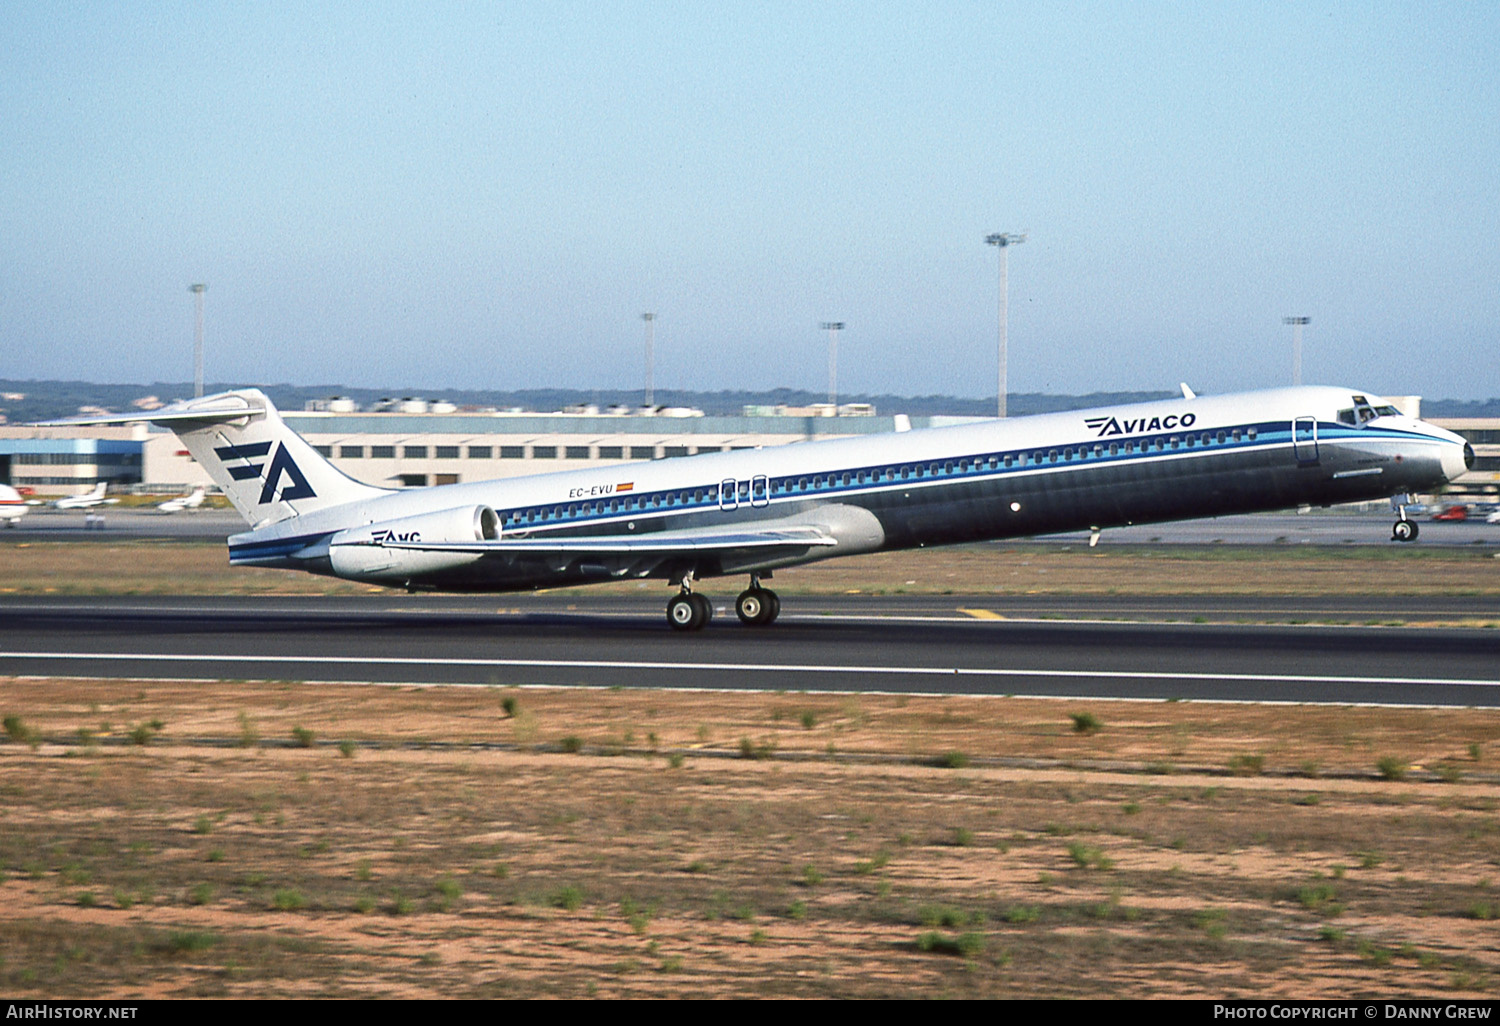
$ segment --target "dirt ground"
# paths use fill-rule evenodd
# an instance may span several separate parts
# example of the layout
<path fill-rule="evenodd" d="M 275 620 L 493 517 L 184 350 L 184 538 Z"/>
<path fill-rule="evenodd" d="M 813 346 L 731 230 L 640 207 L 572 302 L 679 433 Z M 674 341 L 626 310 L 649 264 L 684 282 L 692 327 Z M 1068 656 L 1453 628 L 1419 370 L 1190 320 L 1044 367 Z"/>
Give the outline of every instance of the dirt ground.
<path fill-rule="evenodd" d="M 1 678 L 0 990 L 13 997 L 972 996 L 1495 997 L 1500 974 L 1500 712 L 1013 699 L 451 687 L 317 686 L 283 682 L 113 682 Z"/>

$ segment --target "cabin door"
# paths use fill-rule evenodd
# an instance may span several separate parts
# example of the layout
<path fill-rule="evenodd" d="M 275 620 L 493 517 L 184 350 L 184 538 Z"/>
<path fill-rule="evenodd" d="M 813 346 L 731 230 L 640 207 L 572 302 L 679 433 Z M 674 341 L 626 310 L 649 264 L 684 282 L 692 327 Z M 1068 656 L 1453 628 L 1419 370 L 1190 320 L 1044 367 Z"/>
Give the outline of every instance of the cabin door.
<path fill-rule="evenodd" d="M 1317 439 L 1317 420 L 1313 415 L 1294 418 L 1292 429 L 1295 453 L 1298 464 L 1304 466 L 1316 464 L 1319 458 Z"/>

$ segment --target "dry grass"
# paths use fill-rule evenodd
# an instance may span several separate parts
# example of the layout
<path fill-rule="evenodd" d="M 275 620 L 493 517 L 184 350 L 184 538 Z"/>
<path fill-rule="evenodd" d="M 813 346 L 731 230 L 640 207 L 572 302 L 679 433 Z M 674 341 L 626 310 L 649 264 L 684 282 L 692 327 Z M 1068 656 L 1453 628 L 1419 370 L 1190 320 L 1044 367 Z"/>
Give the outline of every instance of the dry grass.
<path fill-rule="evenodd" d="M 872 554 L 786 570 L 776 575 L 776 589 L 783 594 L 938 594 L 1219 595 L 1500 595 L 1500 568 L 1488 549 L 1435 548 L 1230 546 L 1104 546 L 1097 549 L 1065 544 L 1029 544 L 1012 548 L 990 545 Z M 112 543 L 16 543 L 0 537 L 6 573 L 0 593 L 135 594 L 363 594 L 386 589 L 281 570 L 228 567 L 225 547 L 218 544 L 147 541 Z M 612 589 L 635 591 L 640 584 L 596 585 L 579 593 L 608 594 Z"/>
<path fill-rule="evenodd" d="M 1500 713 L 847 695 L 677 694 L 661 691 L 142 683 L 0 680 L 0 713 L 17 718 L 23 740 L 1 741 L 0 988 L 14 997 L 241 996 L 1229 996 L 1250 997 L 1495 996 L 1500 957 L 1493 939 L 1500 870 Z M 1389 756 L 1412 764 L 1404 781 L 1383 779 L 1376 765 Z M 133 726 L 161 723 L 145 746 L 125 741 Z M 1081 734 L 1071 717 L 1087 711 L 1099 729 Z"/>

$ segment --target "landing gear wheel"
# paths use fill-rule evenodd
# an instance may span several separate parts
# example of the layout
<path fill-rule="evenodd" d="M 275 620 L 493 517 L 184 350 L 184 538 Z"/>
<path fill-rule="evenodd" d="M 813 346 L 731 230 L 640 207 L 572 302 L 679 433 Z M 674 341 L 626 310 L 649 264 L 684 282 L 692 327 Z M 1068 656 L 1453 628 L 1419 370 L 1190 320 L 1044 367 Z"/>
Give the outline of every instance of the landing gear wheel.
<path fill-rule="evenodd" d="M 699 630 L 706 624 L 711 614 L 711 609 L 706 598 L 695 594 L 678 594 L 669 601 L 667 608 L 667 615 L 670 625 L 674 630 L 683 631 Z"/>
<path fill-rule="evenodd" d="M 736 614 L 742 623 L 749 625 L 765 625 L 774 621 L 779 613 L 780 603 L 775 593 L 769 590 L 757 587 L 753 587 L 741 593 L 736 600 Z"/>
<path fill-rule="evenodd" d="M 1392 540 L 1400 542 L 1411 542 L 1417 539 L 1419 532 L 1419 526 L 1416 521 L 1404 520 L 1397 520 L 1393 526 L 1392 535 Z"/>
<path fill-rule="evenodd" d="M 750 588 L 740 594 L 736 600 L 735 611 L 740 621 L 747 625 L 758 625 L 768 622 L 770 606 L 766 599 L 766 592 L 759 588 Z"/>

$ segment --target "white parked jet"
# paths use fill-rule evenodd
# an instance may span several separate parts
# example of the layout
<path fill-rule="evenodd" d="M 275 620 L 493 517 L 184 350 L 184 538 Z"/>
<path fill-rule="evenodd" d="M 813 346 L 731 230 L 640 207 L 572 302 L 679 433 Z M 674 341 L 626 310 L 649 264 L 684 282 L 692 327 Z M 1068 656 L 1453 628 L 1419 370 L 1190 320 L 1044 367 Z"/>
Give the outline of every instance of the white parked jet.
<path fill-rule="evenodd" d="M 56 500 L 51 504 L 55 509 L 85 509 L 107 504 L 116 504 L 118 500 L 105 497 L 108 482 L 100 481 L 91 492 L 82 495 L 68 496 Z"/>
<path fill-rule="evenodd" d="M 202 505 L 205 495 L 205 489 L 201 486 L 197 486 L 187 495 L 178 496 L 158 504 L 156 508 L 161 512 L 170 514 L 192 509 L 197 509 Z"/>
<path fill-rule="evenodd" d="M 0 484 L 0 520 L 4 520 L 7 528 L 13 528 L 17 526 L 17 522 L 28 510 L 28 504 L 14 488 L 5 484 Z"/>
<path fill-rule="evenodd" d="M 735 612 L 747 624 L 769 624 L 780 610 L 778 597 L 760 583 L 777 569 L 843 555 L 1067 531 L 1391 497 L 1400 512 L 1392 538 L 1414 540 L 1418 525 L 1404 516 L 1406 493 L 1437 489 L 1469 468 L 1474 453 L 1461 437 L 1342 387 L 1301 387 L 1214 397 L 1196 397 L 1184 385 L 1182 398 L 1150 403 L 425 488 L 390 490 L 354 481 L 337 470 L 285 424 L 264 393 L 246 389 L 190 400 L 147 413 L 67 420 L 68 424 L 148 421 L 169 425 L 252 527 L 228 539 L 231 564 L 295 569 L 416 590 L 511 591 L 637 578 L 662 578 L 679 589 L 667 606 L 669 624 L 684 631 L 704 627 L 712 607 L 693 587 L 698 580 L 732 574 L 750 575 Z"/>

